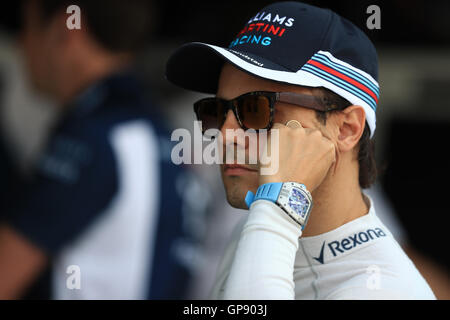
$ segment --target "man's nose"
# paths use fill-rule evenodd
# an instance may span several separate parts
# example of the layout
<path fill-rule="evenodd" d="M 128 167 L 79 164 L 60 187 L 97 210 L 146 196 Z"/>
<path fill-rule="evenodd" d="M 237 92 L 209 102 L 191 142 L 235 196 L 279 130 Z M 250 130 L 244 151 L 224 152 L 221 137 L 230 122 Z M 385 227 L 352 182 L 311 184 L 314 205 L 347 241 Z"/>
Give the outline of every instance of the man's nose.
<path fill-rule="evenodd" d="M 224 144 L 234 143 L 238 143 L 236 142 L 233 134 L 233 137 L 228 137 L 228 140 L 233 140 L 231 141 L 227 141 L 227 136 L 226 131 L 227 129 L 234 130 L 241 129 L 241 128 L 237 120 L 233 111 L 232 110 L 228 110 L 226 117 L 221 129 L 221 132 L 223 139 Z"/>

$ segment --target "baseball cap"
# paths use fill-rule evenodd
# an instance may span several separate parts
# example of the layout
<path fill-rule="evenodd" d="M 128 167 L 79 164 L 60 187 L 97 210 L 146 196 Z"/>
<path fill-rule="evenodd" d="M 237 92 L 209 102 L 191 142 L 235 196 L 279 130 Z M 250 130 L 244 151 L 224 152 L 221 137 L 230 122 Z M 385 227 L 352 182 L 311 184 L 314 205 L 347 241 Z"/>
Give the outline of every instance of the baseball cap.
<path fill-rule="evenodd" d="M 194 42 L 183 45 L 170 56 L 166 66 L 166 77 L 172 83 L 186 89 L 200 92 L 213 94 L 217 92 L 218 82 L 222 67 L 227 62 L 244 71 L 258 77 L 289 84 L 312 87 L 324 87 L 346 99 L 354 105 L 361 105 L 364 109 L 372 138 L 376 125 L 376 111 L 379 95 L 377 54 L 374 46 L 367 36 L 351 22 L 328 9 L 320 8 L 299 2 L 277 2 L 264 7 L 251 18 L 226 48 L 199 42 Z"/>

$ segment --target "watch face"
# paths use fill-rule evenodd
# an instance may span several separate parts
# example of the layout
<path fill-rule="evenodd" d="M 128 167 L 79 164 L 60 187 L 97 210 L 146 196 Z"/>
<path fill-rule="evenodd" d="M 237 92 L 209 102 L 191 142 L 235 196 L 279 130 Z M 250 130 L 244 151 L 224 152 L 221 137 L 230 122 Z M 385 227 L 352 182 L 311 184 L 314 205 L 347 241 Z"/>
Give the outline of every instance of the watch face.
<path fill-rule="evenodd" d="M 309 205 L 309 201 L 305 196 L 299 189 L 295 188 L 293 188 L 290 193 L 288 200 L 288 206 L 292 209 L 303 219 L 306 217 L 307 212 Z"/>
<path fill-rule="evenodd" d="M 276 202 L 280 207 L 284 209 L 286 213 L 299 223 L 302 227 L 302 228 L 306 225 L 310 211 L 312 206 L 312 199 L 310 194 L 303 185 L 295 182 L 287 182 L 282 184 L 283 185 L 278 198 Z"/>

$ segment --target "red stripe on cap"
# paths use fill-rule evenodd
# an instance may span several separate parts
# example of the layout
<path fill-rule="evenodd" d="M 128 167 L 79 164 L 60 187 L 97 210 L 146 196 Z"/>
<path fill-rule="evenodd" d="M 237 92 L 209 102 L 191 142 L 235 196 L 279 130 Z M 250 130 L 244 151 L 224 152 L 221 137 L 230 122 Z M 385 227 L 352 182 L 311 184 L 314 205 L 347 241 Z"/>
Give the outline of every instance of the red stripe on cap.
<path fill-rule="evenodd" d="M 374 92 L 359 82 L 335 70 L 329 67 L 324 65 L 321 63 L 314 60 L 309 60 L 307 63 L 315 66 L 348 82 L 352 84 L 367 93 L 378 103 L 378 99 Z"/>

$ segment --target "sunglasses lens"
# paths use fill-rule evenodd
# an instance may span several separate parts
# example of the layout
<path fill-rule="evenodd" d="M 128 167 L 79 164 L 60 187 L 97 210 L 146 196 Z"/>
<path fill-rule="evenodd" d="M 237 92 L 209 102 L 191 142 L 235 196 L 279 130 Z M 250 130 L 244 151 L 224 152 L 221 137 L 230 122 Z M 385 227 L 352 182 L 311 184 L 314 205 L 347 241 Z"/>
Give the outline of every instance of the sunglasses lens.
<path fill-rule="evenodd" d="M 243 97 L 236 102 L 237 109 L 238 115 L 241 121 L 244 126 L 250 129 L 262 129 L 268 127 L 270 120 L 270 101 L 268 97 L 260 95 L 249 95 Z"/>
<path fill-rule="evenodd" d="M 268 127 L 270 123 L 270 98 L 263 95 L 252 94 L 243 96 L 233 101 L 240 123 L 247 129 L 263 129 Z M 207 129 L 221 129 L 226 119 L 226 101 L 215 98 L 209 98 L 198 101 L 194 104 L 194 108 L 198 120 L 202 122 L 202 128 L 204 134 Z"/>
<path fill-rule="evenodd" d="M 224 104 L 223 102 L 217 99 L 205 99 L 201 100 L 194 104 L 195 112 L 196 110 L 197 119 L 202 122 L 202 128 L 203 132 L 209 129 L 219 129 L 223 124 L 225 119 Z"/>

